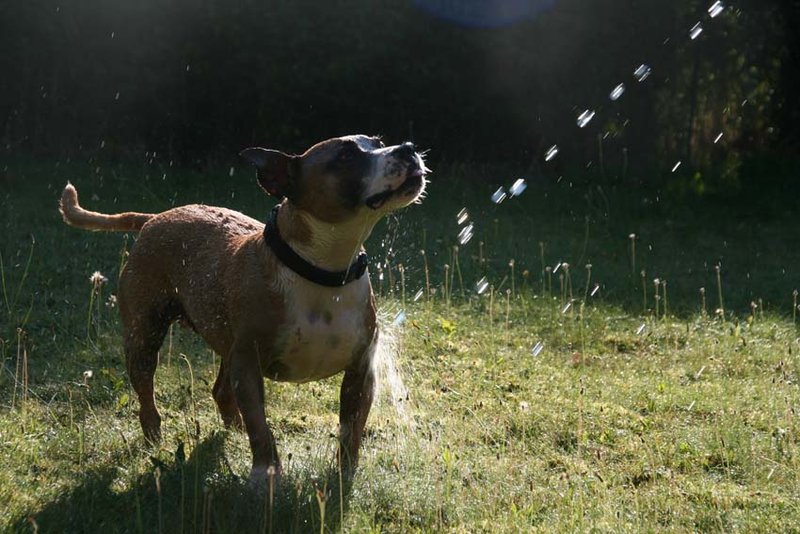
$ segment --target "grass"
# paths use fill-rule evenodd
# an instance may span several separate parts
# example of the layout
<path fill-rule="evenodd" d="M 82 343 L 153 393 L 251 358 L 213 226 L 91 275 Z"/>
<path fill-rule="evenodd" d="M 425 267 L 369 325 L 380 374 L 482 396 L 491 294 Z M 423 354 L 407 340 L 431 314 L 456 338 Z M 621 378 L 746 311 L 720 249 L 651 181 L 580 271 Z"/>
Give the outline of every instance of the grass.
<path fill-rule="evenodd" d="M 182 173 L 155 162 L 136 166 L 14 163 L 3 175 L 3 205 L 0 428 L 0 531 L 57 532 L 514 531 L 800 531 L 798 352 L 800 341 L 792 293 L 798 284 L 800 230 L 793 210 L 750 216 L 746 205 L 685 204 L 656 198 L 657 194 L 583 182 L 531 181 L 524 195 L 492 205 L 493 176 L 513 176 L 512 171 L 450 168 L 431 186 L 429 199 L 377 227 L 368 248 L 385 277 L 372 279 L 387 323 L 404 311 L 405 322 L 390 329 L 401 347 L 396 356 L 410 395 L 391 403 L 386 394 L 370 416 L 361 469 L 351 485 L 343 486 L 333 465 L 339 377 L 301 386 L 267 382 L 268 416 L 275 430 L 286 472 L 272 499 L 247 491 L 249 452 L 245 436 L 223 430 L 210 394 L 218 359 L 193 334 L 176 327 L 162 352 L 156 387 L 164 421 L 164 444 L 152 450 L 144 446 L 136 415 L 137 402 L 124 374 L 117 316 L 111 299 L 121 263 L 133 236 L 81 232 L 62 225 L 54 206 L 67 178 L 77 184 L 83 204 L 102 211 L 153 210 L 198 201 L 228 206 L 258 217 L 266 214 L 270 203 L 258 194 L 250 173 Z M 456 251 L 457 213 L 467 206 L 476 236 Z M 95 270 L 110 278 L 104 286 L 89 281 Z M 479 296 L 474 285 L 485 276 L 488 287 Z M 452 179 L 468 175 L 472 188 Z M 705 314 L 699 289 L 705 287 Z"/>

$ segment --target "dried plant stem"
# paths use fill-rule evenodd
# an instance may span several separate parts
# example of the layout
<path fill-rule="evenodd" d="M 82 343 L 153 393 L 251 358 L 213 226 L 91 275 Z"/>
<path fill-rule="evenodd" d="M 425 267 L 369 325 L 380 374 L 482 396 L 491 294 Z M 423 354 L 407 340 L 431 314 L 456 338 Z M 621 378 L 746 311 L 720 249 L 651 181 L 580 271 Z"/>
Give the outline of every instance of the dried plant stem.
<path fill-rule="evenodd" d="M 458 278 L 461 295 L 462 299 L 466 299 L 466 294 L 463 279 L 462 272 L 460 267 L 459 256 L 459 247 L 454 245 L 454 269 L 457 274 Z"/>
<path fill-rule="evenodd" d="M 718 293 L 719 303 L 719 313 L 724 320 L 725 315 L 725 311 L 724 307 L 721 280 L 721 266 L 718 264 L 715 268 Z"/>
<path fill-rule="evenodd" d="M 405 308 L 406 302 L 406 292 L 405 279 L 404 266 L 402 263 L 398 265 L 398 269 L 400 274 L 401 284 L 401 302 L 403 307 Z"/>

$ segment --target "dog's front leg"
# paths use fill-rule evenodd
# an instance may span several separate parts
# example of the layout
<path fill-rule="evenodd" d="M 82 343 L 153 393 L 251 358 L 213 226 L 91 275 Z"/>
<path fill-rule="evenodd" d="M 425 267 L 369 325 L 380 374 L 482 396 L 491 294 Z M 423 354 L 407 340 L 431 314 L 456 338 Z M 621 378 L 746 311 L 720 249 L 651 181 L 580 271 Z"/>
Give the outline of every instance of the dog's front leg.
<path fill-rule="evenodd" d="M 274 436 L 266 420 L 264 404 L 264 386 L 258 354 L 258 347 L 256 343 L 242 343 L 236 342 L 230 356 L 231 360 L 230 377 L 238 406 L 245 424 L 253 457 L 253 464 L 250 476 L 250 483 L 257 487 L 265 487 L 270 467 L 274 469 L 274 476 L 280 476 L 281 468 Z"/>
<path fill-rule="evenodd" d="M 373 340 L 373 343 L 362 357 L 349 368 L 345 372 L 340 392 L 340 414 L 339 418 L 340 432 L 340 443 L 338 455 L 341 469 L 348 475 L 352 475 L 358 463 L 359 450 L 363 431 L 373 401 L 375 385 L 374 372 L 372 362 L 376 344 Z"/>

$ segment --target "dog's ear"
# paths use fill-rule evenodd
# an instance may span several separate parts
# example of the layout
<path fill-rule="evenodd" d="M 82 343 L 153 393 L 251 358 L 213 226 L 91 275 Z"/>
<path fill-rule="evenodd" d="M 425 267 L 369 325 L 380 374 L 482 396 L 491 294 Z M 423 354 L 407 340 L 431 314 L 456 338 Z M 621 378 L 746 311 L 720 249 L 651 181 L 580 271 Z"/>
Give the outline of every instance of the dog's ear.
<path fill-rule="evenodd" d="M 268 194 L 279 199 L 292 196 L 292 191 L 295 156 L 289 155 L 279 151 L 255 147 L 242 150 L 239 155 L 257 168 L 257 176 L 259 184 Z"/>

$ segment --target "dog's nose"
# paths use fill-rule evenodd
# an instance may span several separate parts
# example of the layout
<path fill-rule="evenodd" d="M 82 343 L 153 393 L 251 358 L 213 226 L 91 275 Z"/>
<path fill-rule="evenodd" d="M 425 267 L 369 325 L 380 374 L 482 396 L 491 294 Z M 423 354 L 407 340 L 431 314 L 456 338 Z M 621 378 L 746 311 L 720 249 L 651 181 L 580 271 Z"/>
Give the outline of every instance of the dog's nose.
<path fill-rule="evenodd" d="M 405 142 L 400 145 L 396 150 L 399 156 L 407 157 L 412 158 L 416 155 L 416 149 L 415 145 L 411 142 Z"/>

